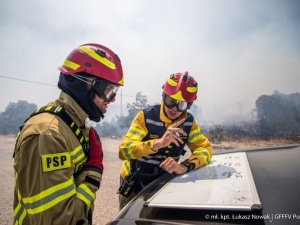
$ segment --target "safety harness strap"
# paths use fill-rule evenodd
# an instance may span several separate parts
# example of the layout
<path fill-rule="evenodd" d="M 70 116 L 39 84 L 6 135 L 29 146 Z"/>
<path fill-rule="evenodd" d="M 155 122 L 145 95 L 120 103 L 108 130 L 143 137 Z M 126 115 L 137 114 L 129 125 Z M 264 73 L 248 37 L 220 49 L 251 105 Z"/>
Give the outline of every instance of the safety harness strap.
<path fill-rule="evenodd" d="M 23 125 L 32 117 L 41 113 L 47 112 L 58 116 L 68 125 L 73 132 L 80 143 L 82 147 L 84 152 L 87 153 L 89 149 L 89 145 L 81 131 L 74 121 L 71 118 L 65 111 L 65 109 L 61 106 L 45 106 L 38 109 L 29 116 L 26 120 Z M 20 128 L 20 132 L 21 130 L 23 126 L 21 127 Z"/>

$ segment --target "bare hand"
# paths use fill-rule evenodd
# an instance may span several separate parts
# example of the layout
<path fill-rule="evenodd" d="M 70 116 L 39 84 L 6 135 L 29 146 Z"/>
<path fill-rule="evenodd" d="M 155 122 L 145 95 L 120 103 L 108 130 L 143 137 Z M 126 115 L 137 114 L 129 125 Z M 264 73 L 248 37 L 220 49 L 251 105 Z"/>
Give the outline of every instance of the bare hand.
<path fill-rule="evenodd" d="M 167 159 L 163 161 L 160 165 L 160 169 L 161 167 L 162 169 L 170 174 L 174 173 L 177 174 L 184 174 L 187 170 L 188 169 L 184 166 L 175 161 L 172 157 L 168 157 Z"/>
<path fill-rule="evenodd" d="M 180 135 L 186 136 L 187 135 L 185 131 L 181 128 L 178 127 L 185 121 L 185 118 L 184 118 L 179 121 L 168 127 L 168 128 L 164 134 L 160 139 L 157 139 L 154 141 L 153 150 L 157 150 L 168 146 L 172 143 L 173 143 L 177 146 L 179 146 L 179 143 L 183 144 L 183 140 L 180 137 Z"/>

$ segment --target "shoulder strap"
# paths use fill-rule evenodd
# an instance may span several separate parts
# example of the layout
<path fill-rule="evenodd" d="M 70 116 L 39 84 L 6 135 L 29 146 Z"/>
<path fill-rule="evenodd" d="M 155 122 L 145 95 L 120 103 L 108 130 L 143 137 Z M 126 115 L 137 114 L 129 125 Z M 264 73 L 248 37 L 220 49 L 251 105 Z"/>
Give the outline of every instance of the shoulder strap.
<path fill-rule="evenodd" d="M 87 152 L 89 147 L 87 141 L 86 141 L 84 136 L 79 128 L 76 124 L 66 112 L 62 106 L 46 106 L 38 109 L 29 116 L 24 123 L 25 124 L 27 120 L 36 115 L 46 112 L 59 116 L 70 128 L 73 132 L 78 140 L 82 146 L 85 153 Z M 21 130 L 23 126 L 19 129 Z"/>

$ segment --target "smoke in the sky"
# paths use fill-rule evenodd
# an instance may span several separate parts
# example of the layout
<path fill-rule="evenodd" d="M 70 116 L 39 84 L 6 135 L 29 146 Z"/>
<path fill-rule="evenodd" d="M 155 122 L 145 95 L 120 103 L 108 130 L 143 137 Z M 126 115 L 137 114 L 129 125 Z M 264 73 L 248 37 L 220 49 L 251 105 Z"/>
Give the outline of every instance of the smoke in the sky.
<path fill-rule="evenodd" d="M 247 117 L 255 105 L 255 99 L 264 94 L 271 94 L 276 90 L 285 94 L 300 92 L 300 1 L 294 0 L 283 1 L 279 0 L 252 1 L 192 0 L 183 1 L 177 0 L 105 0 L 101 1 L 91 0 L 76 2 L 70 0 L 62 1 L 55 0 L 50 2 L 33 0 L 23 1 L 12 0 L 0 2 L 0 52 L 1 72 L 0 76 L 1 112 L 11 102 L 23 100 L 42 106 L 57 97 L 59 90 L 56 86 L 59 73 L 57 68 L 73 48 L 85 43 L 96 42 L 107 46 L 114 50 L 121 58 L 125 77 L 125 85 L 122 89 L 122 101 L 120 91 L 117 97 L 117 101 L 111 105 L 109 113 L 114 116 L 126 111 L 126 104 L 134 102 L 137 93 L 141 92 L 147 96 L 150 104 L 157 103 L 161 100 L 162 85 L 171 73 L 188 71 L 199 83 L 198 98 L 195 103 L 201 110 L 201 118 L 206 121 L 217 121 L 240 117 Z M 6 78 L 2 76 L 37 82 L 33 83 Z M 36 83 L 51 84 L 44 85 Z"/>

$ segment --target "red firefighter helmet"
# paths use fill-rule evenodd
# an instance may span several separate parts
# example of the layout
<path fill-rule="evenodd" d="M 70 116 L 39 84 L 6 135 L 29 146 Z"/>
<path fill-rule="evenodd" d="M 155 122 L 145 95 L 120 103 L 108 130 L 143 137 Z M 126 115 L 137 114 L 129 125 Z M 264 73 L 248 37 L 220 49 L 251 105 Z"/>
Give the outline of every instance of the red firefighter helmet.
<path fill-rule="evenodd" d="M 59 69 L 63 74 L 69 75 L 81 72 L 85 72 L 99 78 L 101 78 L 116 84 L 123 86 L 124 84 L 123 72 L 121 62 L 117 54 L 108 48 L 102 45 L 91 43 L 85 44 L 80 46 L 72 51 L 67 57 L 63 64 Z"/>
<path fill-rule="evenodd" d="M 166 82 L 163 86 L 163 90 L 165 94 L 174 99 L 178 101 L 185 102 L 192 102 L 197 99 L 197 95 L 198 85 L 194 78 L 187 73 L 189 72 L 184 72 L 186 73 L 177 73 L 170 75 Z"/>

